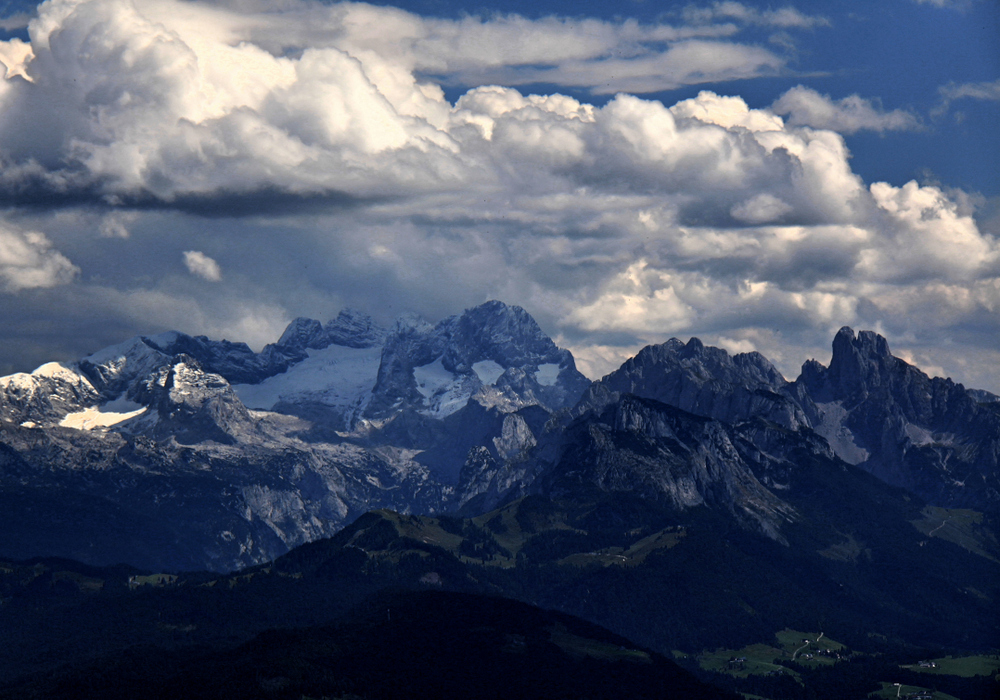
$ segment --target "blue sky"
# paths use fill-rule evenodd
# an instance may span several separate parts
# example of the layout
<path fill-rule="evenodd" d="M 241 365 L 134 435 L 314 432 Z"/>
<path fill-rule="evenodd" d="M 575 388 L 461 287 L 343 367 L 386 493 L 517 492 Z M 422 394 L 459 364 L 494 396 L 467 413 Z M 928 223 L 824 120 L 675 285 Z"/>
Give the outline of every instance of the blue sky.
<path fill-rule="evenodd" d="M 1000 5 L 993 0 L 881 0 L 877 2 L 512 2 L 484 5 L 428 0 L 380 4 L 243 0 L 53 0 L 38 7 L 10 2 L 1 7 L 0 136 L 0 373 L 28 370 L 49 359 L 70 360 L 131 335 L 173 329 L 264 345 L 297 315 L 328 319 L 348 305 L 388 322 L 407 310 L 435 320 L 494 297 L 523 306 L 596 378 L 646 344 L 694 336 L 734 351 L 760 350 L 791 379 L 810 356 L 826 363 L 833 334 L 844 324 L 886 334 L 894 351 L 930 372 L 999 392 L 1000 282 Z"/>

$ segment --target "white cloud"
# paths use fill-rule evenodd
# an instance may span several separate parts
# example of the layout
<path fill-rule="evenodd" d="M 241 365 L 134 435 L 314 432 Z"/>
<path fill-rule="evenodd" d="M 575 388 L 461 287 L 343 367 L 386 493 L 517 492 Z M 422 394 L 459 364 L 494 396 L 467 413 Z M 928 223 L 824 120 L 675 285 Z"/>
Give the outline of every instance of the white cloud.
<path fill-rule="evenodd" d="M 974 0 L 913 0 L 919 4 L 928 4 L 938 8 L 943 8 L 966 9 Z"/>
<path fill-rule="evenodd" d="M 190 273 L 208 281 L 215 282 L 221 281 L 222 277 L 220 268 L 216 261 L 199 251 L 184 251 L 183 256 L 185 265 Z"/>
<path fill-rule="evenodd" d="M 70 283 L 80 271 L 71 261 L 53 248 L 51 243 L 45 235 L 36 231 L 21 231 L 0 223 L 0 288 L 7 292 L 16 292 L 27 289 L 52 287 Z"/>
<path fill-rule="evenodd" d="M 972 217 L 960 213 L 956 204 L 939 189 L 911 182 L 899 188 L 880 181 L 871 185 L 872 196 L 886 220 L 878 246 L 866 250 L 858 266 L 871 279 L 897 279 L 932 278 L 968 281 L 990 272 L 1000 258 L 1000 248 L 996 241 L 983 235 Z"/>
<path fill-rule="evenodd" d="M 939 116 L 947 111 L 950 106 L 951 102 L 964 98 L 991 101 L 1000 101 L 1000 79 L 992 82 L 967 83 L 963 84 L 950 83 L 938 89 L 941 96 L 941 104 L 931 113 L 935 116 Z"/>
<path fill-rule="evenodd" d="M 899 109 L 886 112 L 876 103 L 871 100 L 852 95 L 836 101 L 809 88 L 799 85 L 783 94 L 770 108 L 777 114 L 788 115 L 788 123 L 795 126 L 807 126 L 850 134 L 865 130 L 880 132 L 889 131 L 910 131 L 920 129 L 920 120 L 912 113 Z"/>
<path fill-rule="evenodd" d="M 775 10 L 770 9 L 763 11 L 732 0 L 725 0 L 706 7 L 688 6 L 682 14 L 686 20 L 693 23 L 704 23 L 722 20 L 732 20 L 748 24 L 790 28 L 807 29 L 819 26 L 830 26 L 830 21 L 824 17 L 805 15 L 793 7 L 789 6 Z M 942 0 L 932 0 L 937 2 Z"/>
<path fill-rule="evenodd" d="M 0 152 L 6 164 L 2 185 L 10 189 L 97 190 L 110 201 L 157 199 L 165 202 L 222 191 L 240 193 L 264 189 L 300 194 L 337 193 L 365 196 L 422 188 L 428 182 L 462 183 L 470 175 L 454 155 L 462 146 L 450 129 L 453 112 L 439 86 L 419 76 L 440 75 L 457 81 L 517 84 L 546 81 L 603 92 L 663 90 L 693 83 L 771 75 L 783 70 L 785 60 L 766 49 L 723 39 L 736 29 L 712 24 L 694 27 L 547 18 L 532 21 L 517 16 L 453 20 L 425 19 L 399 10 L 346 2 L 331 6 L 291 1 L 285 11 L 242 12 L 173 0 L 51 0 L 29 26 L 30 46 L 16 39 L 0 43 L 0 59 L 7 65 L 8 79 L 0 87 Z"/>
<path fill-rule="evenodd" d="M 6 214 L 24 229 L 44 230 L 89 273 L 72 291 L 93 300 L 85 319 L 132 328 L 153 324 L 262 343 L 276 338 L 285 319 L 306 313 L 329 319 L 345 303 L 389 317 L 409 308 L 437 318 L 492 297 L 522 305 L 574 350 L 594 374 L 646 343 L 698 334 L 734 349 L 755 348 L 780 361 L 788 377 L 843 325 L 921 329 L 907 347 L 931 359 L 934 339 L 973 325 L 1000 334 L 1000 265 L 995 238 L 981 230 L 959 194 L 920 185 L 867 184 L 852 170 L 843 132 L 917 127 L 914 117 L 856 97 L 835 101 L 800 86 L 786 94 L 773 109 L 751 109 L 742 98 L 705 92 L 671 106 L 623 93 L 597 107 L 564 95 L 525 95 L 510 84 L 544 78 L 596 91 L 626 84 L 640 90 L 726 76 L 751 76 L 784 70 L 782 58 L 730 40 L 745 24 L 805 29 L 822 23 L 790 10 L 761 11 L 721 2 L 683 26 L 516 17 L 427 19 L 393 8 L 289 1 L 267 11 L 163 0 L 49 0 L 30 29 L 32 53 L 21 58 L 22 75 L 0 83 L 0 189 L 9 203 L 54 196 L 73 217 L 27 207 Z M 0 238 L 24 269 L 3 273 L 9 289 L 71 280 L 77 269 L 42 237 L 5 233 Z M 489 75 L 508 84 L 475 86 L 450 104 L 437 81 Z M 178 259 L 212 287 L 176 274 Z M 225 274 L 203 251 L 226 250 Z M 67 300 L 54 289 L 51 314 Z"/>
<path fill-rule="evenodd" d="M 585 88 L 596 94 L 612 94 L 621 92 L 644 93 L 676 89 L 686 85 L 744 79 L 779 74 L 786 64 L 785 59 L 763 48 L 714 40 L 691 39 L 673 43 L 663 51 L 647 52 L 625 58 L 603 56 L 590 59 L 567 60 L 551 67 L 504 67 L 497 69 L 469 69 L 458 72 L 455 76 L 464 82 L 515 85 L 550 83 L 568 87 Z"/>
<path fill-rule="evenodd" d="M 0 61 L 6 68 L 5 78 L 9 80 L 19 76 L 31 82 L 30 76 L 26 73 L 26 65 L 32 56 L 32 50 L 31 45 L 17 38 L 4 42 L 0 42 Z"/>
<path fill-rule="evenodd" d="M 112 211 L 102 217 L 99 223 L 98 228 L 101 237 L 108 238 L 129 238 L 131 234 L 130 230 L 130 226 L 139 219 L 138 212 Z"/>
<path fill-rule="evenodd" d="M 952 83 L 939 89 L 943 97 L 949 101 L 964 98 L 969 98 L 996 101 L 1000 100 L 1000 80 L 990 82 L 959 84 Z"/>

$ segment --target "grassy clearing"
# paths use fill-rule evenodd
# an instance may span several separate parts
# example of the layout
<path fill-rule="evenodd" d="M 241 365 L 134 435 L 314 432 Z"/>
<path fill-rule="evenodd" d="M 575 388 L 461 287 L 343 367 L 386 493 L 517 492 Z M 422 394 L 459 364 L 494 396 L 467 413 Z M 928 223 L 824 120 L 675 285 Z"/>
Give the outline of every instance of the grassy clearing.
<path fill-rule="evenodd" d="M 997 554 L 1000 550 L 1000 546 L 992 533 L 982 527 L 983 515 L 976 511 L 965 509 L 952 509 L 930 506 L 923 509 L 921 519 L 911 523 L 927 536 L 943 539 L 958 545 L 973 553 L 997 562 Z"/>
<path fill-rule="evenodd" d="M 677 545 L 687 533 L 683 528 L 671 527 L 652 534 L 639 540 L 627 548 L 619 547 L 611 547 L 590 552 L 573 554 L 560 560 L 559 564 L 575 566 L 586 566 L 597 564 L 604 566 L 616 565 L 627 567 L 637 566 L 643 562 L 650 553 L 659 549 L 669 549 Z"/>
<path fill-rule="evenodd" d="M 609 661 L 617 661 L 622 660 L 643 663 L 651 663 L 651 659 L 648 653 L 640 650 L 626 648 L 606 642 L 586 638 L 575 635 L 570 632 L 562 625 L 557 623 L 550 630 L 550 641 L 571 655 L 589 657 Z"/>
<path fill-rule="evenodd" d="M 477 526 L 489 530 L 498 544 L 508 550 L 511 554 L 511 559 L 506 563 L 499 562 L 501 566 L 513 566 L 517 555 L 523 546 L 534 533 L 524 533 L 516 516 L 517 510 L 515 504 L 497 511 L 493 511 L 482 516 L 477 517 L 472 520 Z M 498 525 L 495 531 L 486 524 L 495 518 L 499 518 Z"/>
<path fill-rule="evenodd" d="M 158 573 L 147 575 L 137 575 L 129 578 L 129 583 L 130 587 L 148 586 L 161 587 L 171 585 L 177 581 L 178 576 L 173 574 Z"/>
<path fill-rule="evenodd" d="M 775 635 L 782 649 L 790 656 L 797 654 L 822 652 L 820 651 L 839 652 L 845 649 L 844 645 L 827 637 L 822 632 L 803 632 L 786 628 Z"/>
<path fill-rule="evenodd" d="M 902 667 L 918 672 L 934 675 L 953 675 L 962 677 L 989 676 L 997 675 L 1000 671 L 1000 655 L 978 655 L 965 657 L 954 657 L 950 656 L 931 660 L 935 663 L 935 668 L 924 668 L 916 664 Z"/>
<path fill-rule="evenodd" d="M 441 528 L 439 519 L 402 515 L 390 511 L 386 511 L 381 514 L 390 519 L 395 526 L 400 536 L 416 540 L 439 547 L 456 554 L 463 539 L 461 535 L 448 532 Z"/>
<path fill-rule="evenodd" d="M 819 555 L 829 559 L 848 562 L 855 562 L 860 556 L 864 555 L 870 557 L 871 551 L 865 548 L 855 540 L 853 536 L 848 533 L 844 542 L 833 545 L 823 550 L 818 551 Z"/>
<path fill-rule="evenodd" d="M 888 700 L 899 698 L 906 698 L 907 695 L 928 691 L 932 692 L 932 700 L 960 700 L 954 696 L 938 691 L 930 691 L 930 689 L 917 686 L 905 685 L 900 685 L 882 681 L 882 689 L 868 696 L 870 698 L 884 698 Z"/>
<path fill-rule="evenodd" d="M 785 629 L 775 634 L 777 645 L 756 644 L 739 649 L 719 649 L 698 655 L 699 666 L 704 670 L 723 673 L 738 677 L 746 677 L 752 675 L 765 675 L 778 671 L 789 674 L 799 680 L 799 674 L 775 661 L 792 661 L 810 668 L 834 666 L 839 660 L 836 654 L 846 650 L 843 644 L 828 638 L 821 633 Z"/>
<path fill-rule="evenodd" d="M 788 658 L 780 648 L 763 644 L 755 644 L 737 650 L 721 649 L 710 652 L 706 652 L 698 656 L 699 666 L 704 670 L 722 673 L 742 678 L 752 675 L 765 675 L 778 672 L 790 675 L 798 679 L 798 674 L 782 665 L 774 663 L 777 659 Z M 734 659 L 743 659 L 743 661 L 733 662 Z"/>
<path fill-rule="evenodd" d="M 93 593 L 100 592 L 104 586 L 104 580 L 98 578 L 90 577 L 74 572 L 63 571 L 53 572 L 53 581 L 57 582 L 62 581 L 67 581 L 75 585 L 80 591 Z"/>

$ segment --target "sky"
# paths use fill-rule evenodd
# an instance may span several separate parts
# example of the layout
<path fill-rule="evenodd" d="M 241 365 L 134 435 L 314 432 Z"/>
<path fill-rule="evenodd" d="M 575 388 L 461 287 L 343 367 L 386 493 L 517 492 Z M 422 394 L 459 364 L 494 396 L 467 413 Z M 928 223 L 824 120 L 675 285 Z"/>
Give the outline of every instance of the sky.
<path fill-rule="evenodd" d="M 298 315 L 326 321 L 348 306 L 388 324 L 405 311 L 438 320 L 493 298 L 523 306 L 593 379 L 614 369 L 645 345 L 695 336 L 733 352 L 761 351 L 791 380 L 807 358 L 828 363 L 832 338 L 841 326 L 885 334 L 894 353 L 930 373 L 1000 393 L 1000 9 L 997 0 L 802 0 L 792 3 L 511 0 L 486 4 L 439 0 L 362 3 L 301 0 L 50 0 L 42 4 L 0 3 L 0 374 L 28 371 L 44 362 L 73 360 L 134 335 L 173 330 L 248 343 L 258 351 Z"/>

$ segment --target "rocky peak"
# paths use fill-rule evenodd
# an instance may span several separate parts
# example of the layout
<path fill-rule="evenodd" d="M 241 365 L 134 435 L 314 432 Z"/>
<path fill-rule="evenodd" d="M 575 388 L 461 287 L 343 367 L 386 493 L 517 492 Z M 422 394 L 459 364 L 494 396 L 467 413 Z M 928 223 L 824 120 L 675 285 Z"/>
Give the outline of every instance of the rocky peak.
<path fill-rule="evenodd" d="M 850 327 L 843 327 L 836 335 L 833 342 L 833 353 L 831 363 L 827 373 L 827 381 L 835 391 L 849 401 L 860 401 L 872 390 L 891 383 L 893 371 L 897 369 L 901 361 L 891 355 L 888 344 L 885 338 L 872 331 L 862 331 L 856 335 Z"/>
<path fill-rule="evenodd" d="M 304 350 L 308 348 L 317 349 L 325 347 L 330 343 L 322 325 L 318 320 L 302 317 L 298 317 L 289 324 L 276 343 L 277 347 L 299 350 Z"/>
<path fill-rule="evenodd" d="M 1000 455 L 1000 414 L 978 401 L 975 394 L 946 378 L 931 378 L 921 370 L 892 355 L 885 338 L 870 330 L 857 333 L 845 326 L 836 335 L 829 369 L 814 360 L 805 363 L 796 388 L 813 402 L 812 427 L 828 440 L 839 456 L 860 466 L 887 482 L 908 489 L 936 505 L 994 510 L 1000 502 L 997 467 Z"/>
<path fill-rule="evenodd" d="M 388 332 L 370 316 L 359 311 L 347 308 L 341 311 L 336 318 L 329 321 L 323 329 L 330 343 L 347 347 L 358 348 L 364 348 L 373 347 L 384 342 Z"/>
<path fill-rule="evenodd" d="M 577 371 L 571 353 L 558 348 L 524 309 L 492 300 L 432 326 L 416 316 L 401 317 L 386 339 L 374 391 L 366 412 L 367 417 L 380 418 L 407 407 L 441 417 L 458 410 L 484 387 L 497 387 L 496 396 L 485 397 L 486 403 L 509 405 L 512 410 L 538 402 L 550 410 L 572 405 L 590 382 Z"/>
<path fill-rule="evenodd" d="M 52 362 L 41 365 L 31 373 L 19 373 L 0 378 L 0 419 L 17 423 L 27 422 L 45 424 L 56 422 L 69 413 L 99 402 L 100 396 L 90 381 L 73 366 Z"/>
<path fill-rule="evenodd" d="M 492 360 L 504 368 L 515 366 L 535 365 L 550 362 L 558 363 L 561 358 L 560 352 L 553 341 L 544 333 L 533 318 L 521 307 L 507 305 L 498 301 L 491 301 L 465 311 L 447 328 L 449 336 L 443 359 L 444 366 L 452 371 L 461 372 L 468 371 L 476 361 Z"/>
<path fill-rule="evenodd" d="M 632 394 L 666 403 L 692 413 L 732 423 L 754 416 L 760 416 L 789 428 L 806 424 L 806 418 L 798 404 L 788 395 L 789 385 L 777 370 L 760 353 L 748 353 L 731 356 L 723 349 L 706 346 L 696 337 L 685 343 L 674 339 L 658 345 L 647 346 L 634 357 L 590 388 L 575 411 L 578 414 L 612 400 L 623 394 Z"/>
<path fill-rule="evenodd" d="M 151 432 L 162 439 L 173 437 L 181 444 L 192 444 L 209 440 L 225 444 L 233 444 L 246 435 L 255 432 L 257 423 L 232 390 L 228 381 L 221 375 L 205 371 L 197 359 L 181 353 L 152 375 L 146 383 L 148 404 L 156 411 L 157 420 Z"/>
<path fill-rule="evenodd" d="M 180 354 L 172 358 L 171 363 L 161 368 L 151 379 L 151 384 L 160 390 L 153 389 L 154 395 L 173 404 L 184 404 L 198 408 L 208 399 L 227 388 L 229 384 L 221 375 L 207 372 L 195 358 L 185 354 Z"/>

